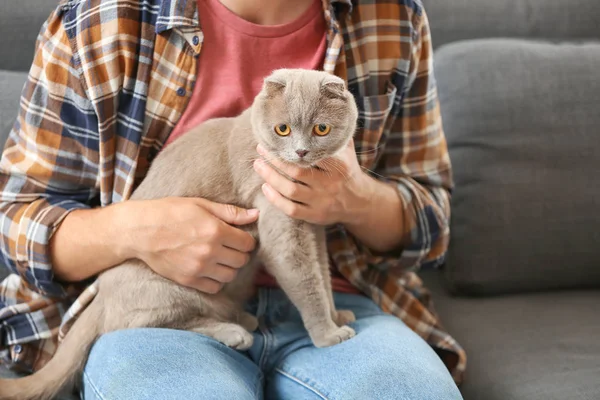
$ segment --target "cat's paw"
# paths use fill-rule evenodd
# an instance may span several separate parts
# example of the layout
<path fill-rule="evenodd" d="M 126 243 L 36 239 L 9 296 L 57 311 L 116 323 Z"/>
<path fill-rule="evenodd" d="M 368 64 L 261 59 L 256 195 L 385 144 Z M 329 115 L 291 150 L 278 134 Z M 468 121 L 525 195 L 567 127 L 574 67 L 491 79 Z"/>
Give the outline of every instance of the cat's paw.
<path fill-rule="evenodd" d="M 228 324 L 217 332 L 215 332 L 213 338 L 226 345 L 227 346 L 237 350 L 247 350 L 252 346 L 253 342 L 253 336 L 243 327 L 238 325 L 232 324 Z"/>
<path fill-rule="evenodd" d="M 351 328 L 347 326 L 342 326 L 325 332 L 317 337 L 313 337 L 313 342 L 316 347 L 320 348 L 332 346 L 343 342 L 355 336 L 355 331 Z"/>
<path fill-rule="evenodd" d="M 343 326 L 353 322 L 356 320 L 354 313 L 350 310 L 338 310 L 333 312 L 333 316 L 332 316 L 335 323 L 339 326 Z"/>

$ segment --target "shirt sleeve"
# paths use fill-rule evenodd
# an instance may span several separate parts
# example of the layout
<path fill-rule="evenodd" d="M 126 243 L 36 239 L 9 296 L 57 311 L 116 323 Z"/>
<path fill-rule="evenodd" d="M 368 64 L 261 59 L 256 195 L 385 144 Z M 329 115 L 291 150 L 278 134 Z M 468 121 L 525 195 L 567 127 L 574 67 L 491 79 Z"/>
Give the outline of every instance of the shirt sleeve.
<path fill-rule="evenodd" d="M 450 195 L 453 184 L 450 161 L 442 123 L 433 66 L 432 49 L 428 20 L 423 9 L 412 37 L 410 71 L 404 87 L 398 88 L 401 98 L 393 114 L 387 143 L 377 167 L 377 172 L 382 180 L 395 186 L 401 199 L 404 214 L 403 223 L 404 236 L 398 257 L 369 255 L 369 263 L 374 264 L 383 269 L 393 268 L 412 269 L 429 266 L 438 266 L 443 263 L 449 240 Z"/>
<path fill-rule="evenodd" d="M 89 207 L 90 202 L 97 194 L 96 185 L 98 174 L 98 121 L 91 103 L 88 99 L 81 78 L 79 63 L 73 52 L 61 18 L 61 7 L 51 14 L 42 28 L 38 37 L 34 59 L 21 95 L 17 119 L 6 143 L 0 162 L 0 207 L 1 245 L 3 262 L 13 273 L 17 273 L 36 291 L 49 297 L 62 297 L 67 295 L 66 287 L 54 279 L 49 251 L 49 241 L 59 224 L 70 211 Z"/>

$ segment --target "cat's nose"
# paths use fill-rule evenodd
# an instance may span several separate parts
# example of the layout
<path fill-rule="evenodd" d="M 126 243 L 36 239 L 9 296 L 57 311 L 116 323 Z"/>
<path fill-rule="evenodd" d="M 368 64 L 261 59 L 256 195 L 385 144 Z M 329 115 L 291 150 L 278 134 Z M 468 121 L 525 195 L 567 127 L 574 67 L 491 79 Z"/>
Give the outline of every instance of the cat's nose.
<path fill-rule="evenodd" d="M 300 158 L 303 158 L 307 155 L 309 151 L 308 150 L 304 150 L 302 149 L 300 150 L 296 150 L 296 152 Z"/>

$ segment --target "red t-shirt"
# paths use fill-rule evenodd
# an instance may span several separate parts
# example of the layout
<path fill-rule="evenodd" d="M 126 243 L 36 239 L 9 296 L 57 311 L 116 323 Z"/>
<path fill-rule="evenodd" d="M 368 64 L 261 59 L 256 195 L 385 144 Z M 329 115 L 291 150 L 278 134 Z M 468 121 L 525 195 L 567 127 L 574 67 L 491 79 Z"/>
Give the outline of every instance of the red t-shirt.
<path fill-rule="evenodd" d="M 167 141 L 166 146 L 192 128 L 209 119 L 221 117 L 235 117 L 250 106 L 262 87 L 264 77 L 269 75 L 273 70 L 281 68 L 299 68 L 316 70 L 322 68 L 326 49 L 326 22 L 323 15 L 321 0 L 314 0 L 309 9 L 293 22 L 281 25 L 269 26 L 259 25 L 246 21 L 232 12 L 217 0 L 198 0 L 198 11 L 204 38 L 198 62 L 198 77 L 189 104 Z M 332 282 L 335 291 L 350 292 L 358 292 L 352 285 L 338 274 L 334 274 Z M 275 280 L 262 270 L 257 277 L 257 286 L 277 286 Z"/>

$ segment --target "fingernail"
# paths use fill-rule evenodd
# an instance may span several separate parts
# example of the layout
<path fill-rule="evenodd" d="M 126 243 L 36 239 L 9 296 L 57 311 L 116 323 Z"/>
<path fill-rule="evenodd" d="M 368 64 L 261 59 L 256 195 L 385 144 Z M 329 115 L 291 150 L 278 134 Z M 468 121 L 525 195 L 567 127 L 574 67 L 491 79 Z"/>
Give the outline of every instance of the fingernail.
<path fill-rule="evenodd" d="M 248 209 L 247 212 L 249 216 L 254 217 L 258 216 L 259 214 L 259 210 L 257 209 Z"/>
<path fill-rule="evenodd" d="M 263 153 L 264 155 L 264 148 L 259 144 L 256 149 L 258 153 L 262 155 Z"/>
<path fill-rule="evenodd" d="M 267 192 L 269 189 L 268 190 L 268 185 L 265 183 L 263 183 L 261 187 L 263 191 L 263 192 Z"/>

